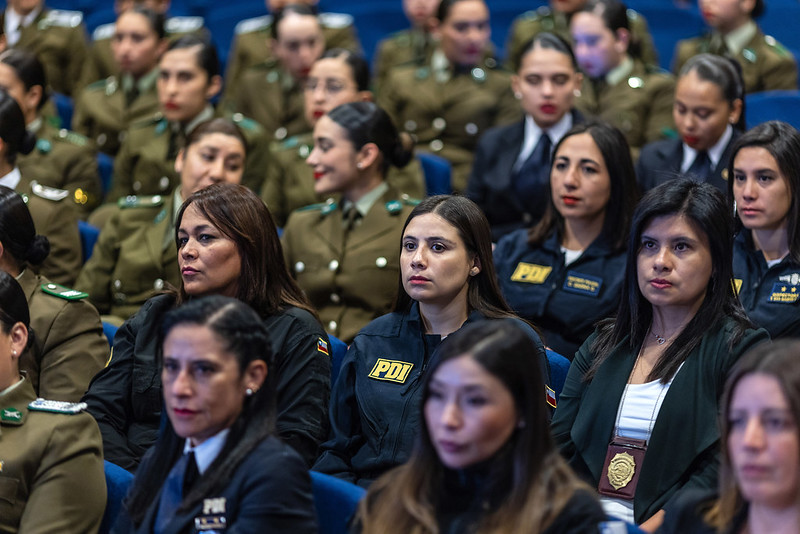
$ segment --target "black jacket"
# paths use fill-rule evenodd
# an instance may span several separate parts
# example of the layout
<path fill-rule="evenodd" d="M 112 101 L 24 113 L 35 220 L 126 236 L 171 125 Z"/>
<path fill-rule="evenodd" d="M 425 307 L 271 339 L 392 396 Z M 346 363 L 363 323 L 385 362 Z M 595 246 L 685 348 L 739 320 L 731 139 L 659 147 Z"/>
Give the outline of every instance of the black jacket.
<path fill-rule="evenodd" d="M 405 462 L 409 458 L 418 429 L 422 423 L 420 403 L 424 372 L 434 358 L 441 341 L 440 336 L 426 335 L 419 311 L 418 304 L 414 303 L 408 313 L 390 313 L 371 322 L 356 336 L 345 357 L 333 391 L 330 416 L 331 424 L 331 436 L 323 445 L 314 469 L 366 487 L 376 478 L 390 469 Z M 543 369 L 544 380 L 549 383 L 548 367 L 543 345 L 534 330 L 525 323 L 519 321 L 535 341 L 540 353 L 532 356 Z M 466 323 L 485 320 L 479 312 L 472 312 Z"/>
<path fill-rule="evenodd" d="M 157 358 L 159 331 L 163 315 L 174 307 L 174 296 L 160 295 L 147 301 L 138 313 L 124 323 L 115 336 L 112 358 L 106 368 L 96 375 L 83 399 L 100 427 L 103 438 L 105 459 L 133 472 L 145 452 L 155 441 L 158 432 L 163 399 Z M 306 311 L 291 307 L 282 313 L 266 319 L 278 375 L 278 408 L 277 433 L 310 464 L 316 456 L 318 445 L 326 435 L 327 427 L 326 419 L 330 392 L 330 357 L 322 348 L 329 352 L 326 335 L 320 324 Z"/>

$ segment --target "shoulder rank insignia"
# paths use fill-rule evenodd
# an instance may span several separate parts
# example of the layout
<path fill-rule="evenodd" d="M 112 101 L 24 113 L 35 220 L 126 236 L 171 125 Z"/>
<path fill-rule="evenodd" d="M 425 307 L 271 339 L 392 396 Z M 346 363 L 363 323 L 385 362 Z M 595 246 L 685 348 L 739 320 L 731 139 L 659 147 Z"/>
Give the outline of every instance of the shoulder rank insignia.
<path fill-rule="evenodd" d="M 46 15 L 38 24 L 39 29 L 45 29 L 49 27 L 59 27 L 74 28 L 80 25 L 83 19 L 83 15 L 80 11 L 64 10 L 54 10 L 56 9 L 48 11 Z"/>
<path fill-rule="evenodd" d="M 58 135 L 59 138 L 69 142 L 77 146 L 86 146 L 88 143 L 88 138 L 82 135 L 63 128 L 59 130 Z"/>
<path fill-rule="evenodd" d="M 31 184 L 32 192 L 39 197 L 56 202 L 60 201 L 69 196 L 69 192 L 70 191 L 51 187 L 40 184 L 36 181 L 32 181 Z"/>
<path fill-rule="evenodd" d="M 237 35 L 254 32 L 268 28 L 272 23 L 272 15 L 264 15 L 264 16 L 247 19 L 241 21 L 235 26 L 234 33 Z"/>
<path fill-rule="evenodd" d="M 353 25 L 353 18 L 351 15 L 344 13 L 328 13 L 320 13 L 318 17 L 322 26 L 335 29 L 341 29 Z"/>
<path fill-rule="evenodd" d="M 747 61 L 751 63 L 755 63 L 757 59 L 757 55 L 755 51 L 751 48 L 746 48 L 742 50 L 742 55 Z"/>
<path fill-rule="evenodd" d="M 4 422 L 13 423 L 22 423 L 23 419 L 23 414 L 18 409 L 11 407 L 6 408 L 0 408 L 0 421 Z"/>
<path fill-rule="evenodd" d="M 34 411 L 68 414 L 76 414 L 81 412 L 88 407 L 86 403 L 76 403 L 61 401 L 48 400 L 41 398 L 39 398 L 28 405 L 28 409 Z"/>
<path fill-rule="evenodd" d="M 234 113 L 231 118 L 239 127 L 245 130 L 253 132 L 260 132 L 262 128 L 259 123 L 252 119 L 247 117 L 240 113 Z"/>
<path fill-rule="evenodd" d="M 165 29 L 168 34 L 184 33 L 197 32 L 203 27 L 204 23 L 203 17 L 197 16 L 177 16 L 168 18 L 165 24 Z"/>
<path fill-rule="evenodd" d="M 92 34 L 92 40 L 96 41 L 108 39 L 112 38 L 115 32 L 115 23 L 107 23 L 97 27 Z"/>
<path fill-rule="evenodd" d="M 129 195 L 128 196 L 122 197 L 118 199 L 117 204 L 121 209 L 134 208 L 141 208 L 160 207 L 164 202 L 162 195 L 145 196 Z"/>
<path fill-rule="evenodd" d="M 87 293 L 72 289 L 53 283 L 41 284 L 42 291 L 47 294 L 71 301 L 76 300 L 80 300 L 89 297 Z"/>

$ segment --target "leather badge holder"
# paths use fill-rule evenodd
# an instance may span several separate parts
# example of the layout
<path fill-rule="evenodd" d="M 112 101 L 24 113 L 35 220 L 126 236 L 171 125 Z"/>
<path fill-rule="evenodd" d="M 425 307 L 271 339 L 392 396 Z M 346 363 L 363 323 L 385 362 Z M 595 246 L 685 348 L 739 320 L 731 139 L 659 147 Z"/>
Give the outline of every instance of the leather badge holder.
<path fill-rule="evenodd" d="M 642 440 L 615 436 L 609 445 L 603 467 L 600 476 L 600 481 L 598 485 L 598 492 L 604 496 L 629 500 L 633 499 L 647 448 L 647 440 Z"/>

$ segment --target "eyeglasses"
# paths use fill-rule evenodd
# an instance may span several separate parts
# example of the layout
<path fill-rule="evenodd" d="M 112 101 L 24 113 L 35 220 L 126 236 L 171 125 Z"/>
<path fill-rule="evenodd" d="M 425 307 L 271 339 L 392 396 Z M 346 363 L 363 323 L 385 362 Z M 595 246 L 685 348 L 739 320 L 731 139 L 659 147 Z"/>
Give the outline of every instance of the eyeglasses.
<path fill-rule="evenodd" d="M 339 80 L 333 79 L 328 79 L 323 81 L 315 78 L 308 78 L 304 84 L 304 90 L 307 91 L 314 92 L 321 85 L 322 89 L 329 95 L 334 95 L 339 93 L 347 88 L 349 84 L 346 84 Z"/>

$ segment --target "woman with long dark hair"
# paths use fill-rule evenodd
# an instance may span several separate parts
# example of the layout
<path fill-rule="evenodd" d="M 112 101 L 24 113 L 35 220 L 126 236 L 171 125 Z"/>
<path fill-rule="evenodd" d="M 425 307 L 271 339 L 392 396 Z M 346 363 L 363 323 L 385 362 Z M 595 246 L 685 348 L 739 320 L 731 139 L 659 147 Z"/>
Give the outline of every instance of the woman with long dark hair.
<path fill-rule="evenodd" d="M 540 365 L 546 383 L 550 380 L 543 346 L 536 331 L 513 314 L 500 293 L 492 260 L 490 231 L 485 216 L 473 202 L 463 197 L 442 195 L 427 198 L 414 208 L 403 227 L 400 256 L 400 273 L 398 293 L 393 312 L 376 319 L 363 328 L 350 346 L 333 391 L 331 406 L 331 437 L 323 446 L 314 468 L 366 486 L 385 471 L 406 461 L 409 457 L 416 432 L 421 423 L 419 416 L 422 377 L 428 365 L 436 360 L 438 348 L 444 339 L 468 323 L 512 317 L 530 336 L 534 350 L 525 354 L 531 365 Z M 546 402 L 545 391 L 540 391 L 542 404 Z"/>
<path fill-rule="evenodd" d="M 276 437 L 276 376 L 270 331 L 259 314 L 238 299 L 216 295 L 194 300 L 164 315 L 159 334 L 159 362 L 167 420 L 157 442 L 146 456 L 125 502 L 125 511 L 117 525 L 115 532 L 176 534 L 187 530 L 238 530 L 242 532 L 297 533 L 316 533 L 316 525 L 310 481 L 305 464 L 298 454 Z"/>
<path fill-rule="evenodd" d="M 554 438 L 576 473 L 598 487 L 606 512 L 641 525 L 647 531 L 655 530 L 663 518 L 663 507 L 687 488 L 713 486 L 717 480 L 719 435 L 714 422 L 725 378 L 732 365 L 750 347 L 769 338 L 763 329 L 756 330 L 745 314 L 731 284 L 732 222 L 721 192 L 711 185 L 679 179 L 666 182 L 650 191 L 640 202 L 633 216 L 620 306 L 615 317 L 601 323 L 576 354 L 566 380 L 552 426 Z"/>
<path fill-rule="evenodd" d="M 181 278 L 180 290 L 157 296 L 147 301 L 137 313 L 122 325 L 115 338 L 113 355 L 107 367 L 96 376 L 84 398 L 103 431 L 105 458 L 129 470 L 134 470 L 143 455 L 156 439 L 161 414 L 162 396 L 157 359 L 157 334 L 164 313 L 199 296 L 222 295 L 237 298 L 252 307 L 261 317 L 270 332 L 270 346 L 276 358 L 274 371 L 277 376 L 278 406 L 277 433 L 310 463 L 316 455 L 318 445 L 326 434 L 326 420 L 330 379 L 330 359 L 327 339 L 313 309 L 286 269 L 276 229 L 267 208 L 254 192 L 241 185 L 221 183 L 201 189 L 187 198 L 176 216 L 175 241 Z"/>

